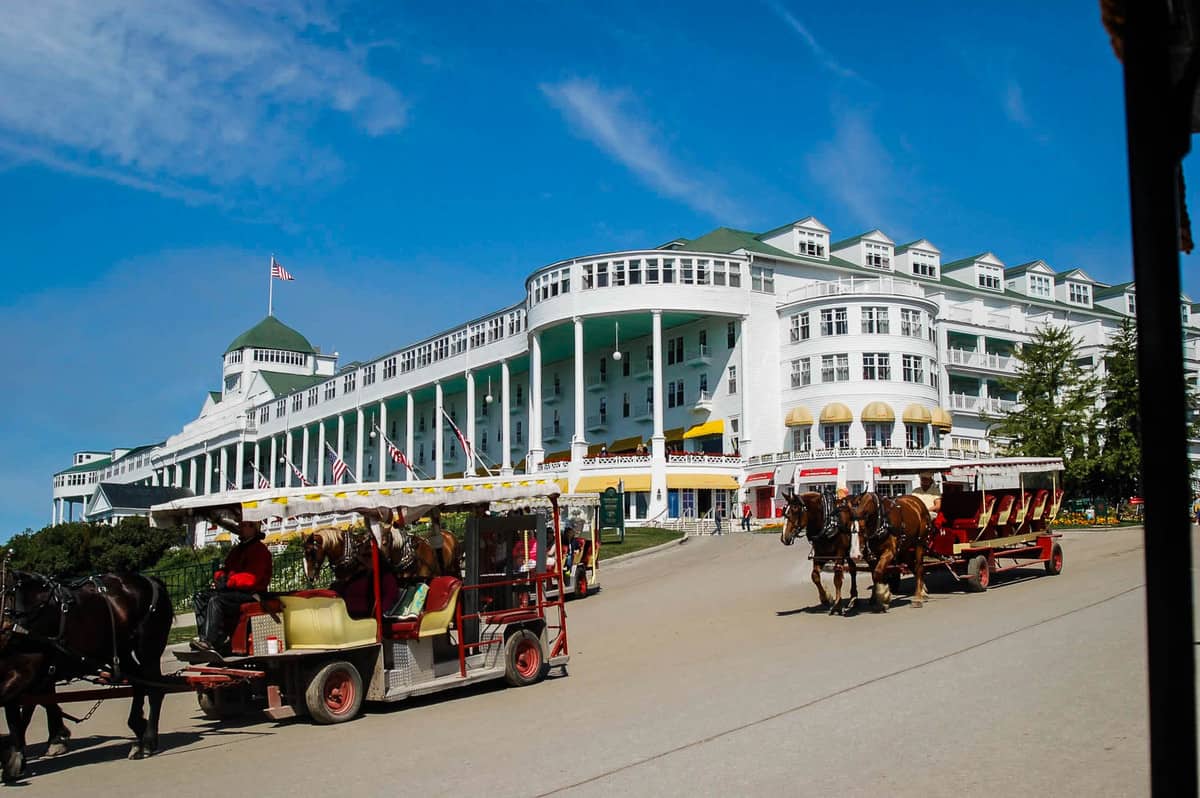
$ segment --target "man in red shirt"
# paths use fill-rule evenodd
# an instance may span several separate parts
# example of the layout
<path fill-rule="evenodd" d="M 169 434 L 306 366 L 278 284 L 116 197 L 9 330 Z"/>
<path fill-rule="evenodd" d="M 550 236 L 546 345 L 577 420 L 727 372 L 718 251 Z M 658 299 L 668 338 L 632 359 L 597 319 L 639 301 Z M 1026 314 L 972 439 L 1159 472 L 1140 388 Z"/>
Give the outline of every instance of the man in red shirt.
<path fill-rule="evenodd" d="M 239 541 L 227 554 L 223 567 L 215 573 L 212 588 L 196 594 L 194 601 L 198 636 L 191 641 L 191 648 L 199 650 L 216 650 L 226 643 L 230 627 L 235 624 L 242 604 L 257 600 L 256 595 L 267 591 L 272 575 L 272 556 L 265 544 L 257 522 L 241 521 L 237 530 Z"/>

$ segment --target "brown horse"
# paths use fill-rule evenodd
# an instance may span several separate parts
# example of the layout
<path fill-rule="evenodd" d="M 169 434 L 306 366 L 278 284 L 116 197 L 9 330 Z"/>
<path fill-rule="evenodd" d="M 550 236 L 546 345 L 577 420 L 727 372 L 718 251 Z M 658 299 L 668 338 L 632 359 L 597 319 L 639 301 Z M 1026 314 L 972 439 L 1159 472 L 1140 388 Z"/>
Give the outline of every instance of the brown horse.
<path fill-rule="evenodd" d="M 134 695 L 127 723 L 136 736 L 128 758 L 141 759 L 157 751 L 159 716 L 164 693 L 160 663 L 174 615 L 166 587 L 160 580 L 138 574 L 94 576 L 68 586 L 38 574 L 13 571 L 5 574 L 0 589 L 0 637 L 5 642 L 0 657 L 0 702 L 4 707 L 10 736 L 1 754 L 4 781 L 17 780 L 24 768 L 25 734 L 33 708 L 21 706 L 26 696 L 53 694 L 55 682 L 97 675 L 114 682 L 129 681 Z M 46 706 L 50 717 L 52 749 L 61 747 L 69 736 L 62 724 L 62 711 L 56 706 Z M 143 713 L 147 697 L 149 701 L 149 718 Z"/>
<path fill-rule="evenodd" d="M 882 611 L 887 611 L 891 600 L 891 591 L 886 578 L 889 568 L 903 563 L 915 573 L 916 587 L 912 602 L 914 608 L 920 608 L 927 596 L 923 579 L 924 553 L 932 538 L 931 516 L 924 503 L 917 497 L 904 495 L 891 499 L 883 498 L 872 491 L 849 498 L 848 503 L 852 525 L 859 533 L 862 551 L 871 566 L 873 579 L 872 596 L 877 607 Z"/>
<path fill-rule="evenodd" d="M 371 556 L 370 543 L 364 530 L 341 529 L 336 527 L 322 527 L 303 537 L 302 546 L 305 575 L 310 584 L 315 581 L 324 563 L 328 561 L 336 581 L 344 583 L 371 567 Z"/>
<path fill-rule="evenodd" d="M 430 512 L 431 530 L 428 537 L 423 536 L 402 523 L 402 519 L 396 515 L 383 519 L 391 524 L 383 531 L 381 551 L 391 565 L 398 577 L 424 579 L 440 576 L 462 577 L 462 555 L 457 538 L 450 532 L 443 529 L 440 523 L 440 513 L 436 510 Z"/>
<path fill-rule="evenodd" d="M 849 511 L 844 501 L 836 502 L 819 493 L 808 492 L 788 496 L 785 514 L 785 524 L 780 540 L 785 545 L 792 545 L 799 530 L 803 529 L 813 549 L 813 561 L 812 580 L 818 589 L 821 605 L 830 607 L 830 614 L 844 614 L 846 609 L 842 605 L 843 567 L 850 571 L 851 587 L 849 608 L 853 609 L 857 601 L 856 566 L 850 555 L 851 539 Z M 835 599 L 832 603 L 821 581 L 822 566 L 827 562 L 834 562 Z"/>

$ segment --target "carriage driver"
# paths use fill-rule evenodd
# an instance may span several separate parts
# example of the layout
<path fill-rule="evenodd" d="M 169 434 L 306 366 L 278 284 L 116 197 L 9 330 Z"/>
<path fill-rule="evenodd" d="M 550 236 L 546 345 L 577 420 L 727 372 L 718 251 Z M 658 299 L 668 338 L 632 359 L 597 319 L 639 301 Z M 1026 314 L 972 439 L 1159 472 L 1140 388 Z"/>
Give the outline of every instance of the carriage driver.
<path fill-rule="evenodd" d="M 215 573 L 211 589 L 195 594 L 194 603 L 198 636 L 191 641 L 192 649 L 212 651 L 225 645 L 232 624 L 236 623 L 241 605 L 258 600 L 254 594 L 267 591 L 272 574 L 272 556 L 264 541 L 258 522 L 242 520 L 237 527 L 238 543 L 228 552 L 223 567 Z"/>
<path fill-rule="evenodd" d="M 929 471 L 919 473 L 919 487 L 912 491 L 912 495 L 922 500 L 930 512 L 931 516 L 935 516 L 940 512 L 941 502 L 941 488 L 933 482 L 933 473 Z"/>

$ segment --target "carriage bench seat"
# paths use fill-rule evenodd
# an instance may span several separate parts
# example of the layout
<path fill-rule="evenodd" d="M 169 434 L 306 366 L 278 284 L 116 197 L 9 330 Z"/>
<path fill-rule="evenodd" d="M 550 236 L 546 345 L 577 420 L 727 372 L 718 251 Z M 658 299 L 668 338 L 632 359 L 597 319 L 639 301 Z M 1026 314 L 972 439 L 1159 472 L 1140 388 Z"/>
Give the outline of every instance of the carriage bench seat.
<path fill-rule="evenodd" d="M 385 624 L 389 637 L 393 639 L 418 639 L 445 634 L 454 615 L 457 599 L 461 585 L 461 580 L 451 576 L 441 576 L 432 579 L 423 610 L 415 619 L 392 620 L 390 624 Z"/>
<path fill-rule="evenodd" d="M 311 650 L 331 650 L 373 644 L 377 641 L 377 625 L 373 618 L 355 619 L 348 613 L 345 601 L 332 591 L 299 591 L 293 594 L 280 596 L 279 600 L 282 604 L 283 623 L 288 649 Z"/>

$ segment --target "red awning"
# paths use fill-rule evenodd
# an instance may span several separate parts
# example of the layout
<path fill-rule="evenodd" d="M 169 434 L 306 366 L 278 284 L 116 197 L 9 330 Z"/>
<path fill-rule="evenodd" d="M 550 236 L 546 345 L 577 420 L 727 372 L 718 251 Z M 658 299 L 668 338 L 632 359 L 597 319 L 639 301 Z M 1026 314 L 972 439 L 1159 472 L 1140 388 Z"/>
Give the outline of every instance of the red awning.
<path fill-rule="evenodd" d="M 760 472 L 749 474 L 743 484 L 743 488 L 767 487 L 771 485 L 774 477 L 775 472 L 773 469 L 769 471 Z"/>
<path fill-rule="evenodd" d="M 800 478 L 820 476 L 837 476 L 838 472 L 838 467 L 831 467 L 809 468 L 800 470 L 798 475 Z"/>

